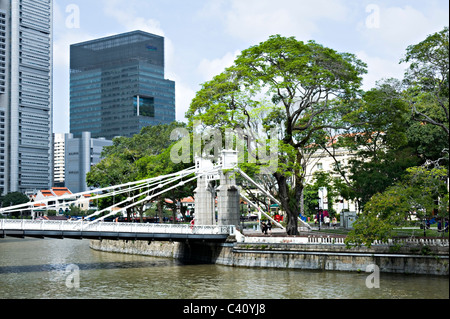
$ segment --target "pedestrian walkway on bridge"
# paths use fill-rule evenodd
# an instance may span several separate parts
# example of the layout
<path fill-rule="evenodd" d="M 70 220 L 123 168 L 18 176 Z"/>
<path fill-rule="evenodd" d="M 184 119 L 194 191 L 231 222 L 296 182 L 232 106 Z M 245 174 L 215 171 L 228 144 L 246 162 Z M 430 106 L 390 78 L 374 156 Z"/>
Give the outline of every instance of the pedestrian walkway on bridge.
<path fill-rule="evenodd" d="M 162 240 L 183 241 L 188 240 L 225 241 L 230 235 L 234 235 L 235 231 L 235 226 L 221 226 L 217 225 L 203 226 L 197 226 L 185 224 L 172 224 L 128 223 L 102 222 L 93 224 L 85 221 L 54 221 L 42 220 L 38 221 L 28 220 L 17 220 L 1 219 L 0 224 L 0 238 L 5 238 L 6 236 L 22 238 L 29 237 L 37 238 L 82 239 L 143 240 Z"/>

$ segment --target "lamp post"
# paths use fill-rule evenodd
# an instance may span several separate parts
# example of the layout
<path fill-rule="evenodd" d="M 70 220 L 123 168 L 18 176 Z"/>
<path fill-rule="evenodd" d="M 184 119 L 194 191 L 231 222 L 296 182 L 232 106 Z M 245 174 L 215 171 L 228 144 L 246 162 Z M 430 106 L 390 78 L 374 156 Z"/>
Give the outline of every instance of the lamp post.
<path fill-rule="evenodd" d="M 321 228 L 321 221 L 320 206 L 320 202 L 321 198 L 319 197 L 317 197 L 318 205 L 316 208 L 317 210 L 317 218 L 319 227 L 319 231 Z"/>

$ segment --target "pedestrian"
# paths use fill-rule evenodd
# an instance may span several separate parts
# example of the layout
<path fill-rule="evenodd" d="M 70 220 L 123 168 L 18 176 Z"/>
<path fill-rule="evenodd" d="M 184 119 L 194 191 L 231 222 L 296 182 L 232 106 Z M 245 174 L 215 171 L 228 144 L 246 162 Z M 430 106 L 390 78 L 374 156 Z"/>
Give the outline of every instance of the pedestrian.
<path fill-rule="evenodd" d="M 262 233 L 267 235 L 267 226 L 265 222 L 261 222 Z"/>
<path fill-rule="evenodd" d="M 336 217 L 333 217 L 332 222 L 333 228 L 336 228 L 337 222 L 337 221 Z"/>
<path fill-rule="evenodd" d="M 267 224 L 267 227 L 270 234 L 271 234 L 272 225 L 270 219 Z"/>
<path fill-rule="evenodd" d="M 330 225 L 329 226 L 330 221 L 328 216 L 325 216 L 324 218 L 324 222 L 325 226 L 329 227 Z"/>

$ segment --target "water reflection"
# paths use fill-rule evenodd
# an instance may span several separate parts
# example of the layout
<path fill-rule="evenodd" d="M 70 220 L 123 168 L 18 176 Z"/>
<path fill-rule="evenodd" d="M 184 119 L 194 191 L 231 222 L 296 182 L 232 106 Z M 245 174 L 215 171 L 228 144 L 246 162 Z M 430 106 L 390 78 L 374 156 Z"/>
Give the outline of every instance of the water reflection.
<path fill-rule="evenodd" d="M 268 298 L 272 299 L 329 298 L 355 299 L 360 298 L 381 299 L 390 298 L 449 298 L 449 277 L 411 276 L 388 274 L 381 274 L 379 289 L 368 289 L 365 284 L 367 274 L 325 271 L 283 270 L 271 269 L 241 268 L 213 265 L 184 264 L 172 259 L 158 258 L 101 252 L 90 249 L 88 240 L 34 240 L 1 239 L 0 244 L 0 298 L 77 298 L 92 299 L 99 298 L 134 299 L 138 298 L 159 299 L 163 298 L 178 299 L 202 298 L 227 299 Z M 75 264 L 79 270 L 80 285 L 78 289 L 66 287 L 67 265 Z"/>

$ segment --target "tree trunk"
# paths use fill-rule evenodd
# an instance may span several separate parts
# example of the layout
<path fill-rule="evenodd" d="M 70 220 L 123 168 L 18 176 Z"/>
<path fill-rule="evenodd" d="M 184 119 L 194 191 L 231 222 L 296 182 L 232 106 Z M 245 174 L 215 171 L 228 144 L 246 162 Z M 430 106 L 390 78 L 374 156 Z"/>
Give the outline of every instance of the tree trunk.
<path fill-rule="evenodd" d="M 139 205 L 138 209 L 140 221 L 140 223 L 143 223 L 143 218 L 144 208 L 145 204 L 141 204 L 143 205 Z"/>
<path fill-rule="evenodd" d="M 127 217 L 127 221 L 128 223 L 131 222 L 132 208 L 128 208 L 126 211 Z"/>
<path fill-rule="evenodd" d="M 182 216 L 184 221 L 186 220 L 186 213 L 187 207 L 186 207 L 181 204 L 180 207 L 180 212 Z"/>
<path fill-rule="evenodd" d="M 172 212 L 173 224 L 177 223 L 176 222 L 177 208 L 176 201 L 174 201 L 174 206 L 172 210 Z"/>
<path fill-rule="evenodd" d="M 299 205 L 298 198 L 290 198 L 289 186 L 287 185 L 287 181 L 286 177 L 276 172 L 274 175 L 277 181 L 278 185 L 280 202 L 282 207 L 286 214 L 287 222 L 286 231 L 288 235 L 298 235 L 298 219 L 297 219 L 299 211 L 298 207 Z"/>
<path fill-rule="evenodd" d="M 163 203 L 161 198 L 157 203 L 157 207 L 160 224 L 161 223 L 163 222 Z"/>
<path fill-rule="evenodd" d="M 297 215 L 296 213 L 291 211 L 289 213 L 287 210 L 287 220 L 288 218 L 286 229 L 286 233 L 289 235 L 297 235 L 299 234 L 298 229 L 298 222 Z"/>

